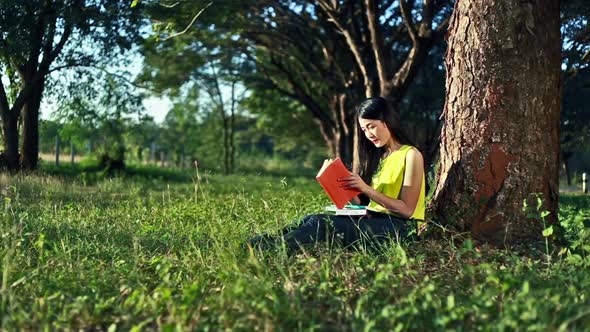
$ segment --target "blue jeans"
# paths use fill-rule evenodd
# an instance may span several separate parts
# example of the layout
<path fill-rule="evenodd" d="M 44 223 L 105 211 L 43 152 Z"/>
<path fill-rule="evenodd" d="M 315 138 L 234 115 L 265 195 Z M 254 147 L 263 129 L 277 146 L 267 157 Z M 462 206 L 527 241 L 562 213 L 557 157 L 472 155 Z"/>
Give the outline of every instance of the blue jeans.
<path fill-rule="evenodd" d="M 382 243 L 387 240 L 401 241 L 413 235 L 416 227 L 415 221 L 401 218 L 381 213 L 369 212 L 366 216 L 340 216 L 324 214 L 316 214 L 308 215 L 298 222 L 285 228 L 281 232 L 281 236 L 289 249 L 297 249 L 302 246 L 319 242 L 336 242 L 340 243 L 344 246 L 357 245 L 372 245 Z"/>

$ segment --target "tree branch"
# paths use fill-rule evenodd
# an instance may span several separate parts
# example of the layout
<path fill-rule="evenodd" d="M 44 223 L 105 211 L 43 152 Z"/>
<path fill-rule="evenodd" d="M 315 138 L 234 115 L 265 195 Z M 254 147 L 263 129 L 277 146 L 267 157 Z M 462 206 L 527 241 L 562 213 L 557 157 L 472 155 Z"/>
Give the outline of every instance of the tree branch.
<path fill-rule="evenodd" d="M 181 3 L 179 2 L 181 1 L 177 2 L 171 5 L 167 5 L 167 4 L 160 3 L 161 6 L 167 8 L 173 8 L 177 6 L 177 5 Z"/>
<path fill-rule="evenodd" d="M 58 43 L 55 47 L 50 53 L 49 57 L 44 57 L 39 67 L 38 75 L 45 76 L 49 71 L 50 65 L 54 62 L 61 52 L 72 32 L 73 28 L 70 21 L 64 26 L 64 31 Z"/>
<path fill-rule="evenodd" d="M 391 98 L 394 103 L 399 102 L 400 98 L 404 95 L 412 79 L 425 59 L 435 40 L 436 35 L 432 33 L 433 5 L 432 0 L 424 0 L 424 3 L 419 33 L 416 35 L 415 27 L 412 26 L 410 19 L 407 15 L 407 8 L 405 8 L 404 0 L 400 0 L 400 10 L 401 10 L 408 29 L 413 28 L 413 32 L 409 31 L 410 36 L 413 42 L 413 46 L 402 65 L 395 74 L 391 83 L 393 89 L 391 90 L 392 94 Z"/>
<path fill-rule="evenodd" d="M 270 85 L 270 87 L 282 94 L 294 100 L 299 102 L 312 112 L 313 117 L 314 115 L 314 120 L 320 124 L 320 129 L 324 138 L 328 140 L 329 136 L 326 131 L 326 127 L 332 128 L 334 124 L 328 117 L 323 116 L 318 105 L 313 102 L 310 97 L 306 97 L 287 90 L 287 89 L 281 87 L 279 83 L 269 74 L 268 69 L 263 65 L 259 63 L 259 68 L 262 72 L 267 81 L 259 80 L 263 83 Z M 245 55 L 252 60 L 254 59 L 248 54 Z M 327 121 L 324 119 L 328 119 Z"/>
<path fill-rule="evenodd" d="M 55 38 L 55 34 L 57 21 L 57 17 L 54 15 L 49 25 L 49 29 L 47 34 L 48 38 L 43 46 L 43 59 L 50 57 L 53 46 L 53 43 Z"/>
<path fill-rule="evenodd" d="M 39 56 L 43 47 L 43 38 L 46 30 L 45 21 L 49 8 L 49 3 L 45 0 L 45 4 L 41 10 L 40 15 L 35 15 L 34 8 L 28 8 L 31 10 L 26 14 L 30 15 L 30 19 L 37 18 L 36 24 L 33 27 L 31 34 L 29 53 L 28 59 L 24 65 L 24 66 L 19 69 L 22 81 L 27 81 L 32 80 L 38 68 Z"/>
<path fill-rule="evenodd" d="M 439 39 L 442 38 L 447 31 L 450 20 L 450 16 L 448 16 L 439 24 L 435 30 L 434 35 L 435 33 L 435 39 Z"/>
<path fill-rule="evenodd" d="M 194 23 L 199 16 L 210 6 L 213 4 L 213 1 L 212 1 L 199 11 L 193 18 L 187 27 L 182 31 L 171 35 L 161 40 L 165 41 L 172 38 L 176 37 L 183 34 L 187 32 Z"/>
<path fill-rule="evenodd" d="M 339 31 L 343 34 L 348 45 L 349 46 L 363 77 L 365 88 L 365 97 L 371 97 L 373 93 L 372 81 L 371 81 L 369 76 L 368 71 L 362 58 L 360 50 L 357 44 L 351 34 L 350 31 L 344 28 L 334 13 L 335 8 L 330 7 L 332 6 L 325 1 L 327 0 L 318 0 L 319 5 L 329 17 L 329 21 L 333 22 Z"/>
<path fill-rule="evenodd" d="M 117 73 L 111 72 L 101 67 L 92 64 L 82 63 L 70 63 L 70 64 L 54 67 L 48 70 L 47 74 L 58 71 L 62 69 L 77 67 L 82 68 L 90 68 L 98 70 L 106 74 L 111 76 L 116 77 L 122 80 L 126 83 L 131 85 L 137 88 L 145 90 L 155 94 L 160 94 L 161 92 L 154 89 L 137 83 L 129 79 L 123 75 Z"/>
<path fill-rule="evenodd" d="M 3 83 L 0 78 L 0 116 L 1 114 L 3 120 L 5 119 L 6 115 L 10 110 L 10 105 L 9 105 L 5 89 Z"/>
<path fill-rule="evenodd" d="M 317 119 L 318 118 L 321 122 L 329 123 L 332 127 L 334 125 L 332 120 L 321 111 L 321 107 L 314 101 L 312 97 L 305 93 L 305 89 L 298 84 L 295 80 L 291 73 L 284 68 L 281 64 L 271 59 L 271 63 L 280 71 L 285 75 L 287 80 L 294 91 L 300 98 L 299 100 L 310 109 Z"/>
<path fill-rule="evenodd" d="M 383 92 L 387 89 L 385 85 L 388 84 L 388 78 L 387 80 L 385 61 L 382 54 L 383 46 L 383 42 L 380 37 L 379 32 L 379 26 L 377 20 L 378 13 L 378 9 L 375 5 L 374 0 L 365 0 L 367 20 L 368 20 L 370 34 L 372 47 L 375 59 L 377 71 L 379 79 L 380 88 L 380 92 Z"/>
<path fill-rule="evenodd" d="M 407 6 L 406 0 L 399 0 L 399 5 L 401 14 L 405 25 L 408 31 L 410 38 L 414 44 L 418 44 L 418 39 L 417 32 L 412 19 L 411 14 L 408 13 L 412 11 L 413 5 L 414 2 L 412 0 L 412 5 L 409 9 Z"/>

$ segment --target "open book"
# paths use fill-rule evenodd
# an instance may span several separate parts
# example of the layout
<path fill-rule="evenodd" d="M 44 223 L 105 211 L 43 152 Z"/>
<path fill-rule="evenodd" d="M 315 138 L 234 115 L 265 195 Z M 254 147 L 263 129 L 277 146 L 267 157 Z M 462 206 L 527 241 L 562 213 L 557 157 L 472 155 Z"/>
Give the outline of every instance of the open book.
<path fill-rule="evenodd" d="M 362 216 L 366 215 L 367 210 L 365 205 L 359 205 L 347 204 L 342 208 L 338 208 L 334 205 L 327 206 L 325 209 L 326 212 L 333 213 L 336 215 Z"/>
<path fill-rule="evenodd" d="M 324 162 L 324 164 L 316 176 L 316 178 L 336 207 L 342 209 L 350 200 L 358 195 L 361 191 L 354 189 L 345 189 L 340 187 L 342 183 L 337 180 L 349 176 L 350 174 L 346 167 L 338 157 L 336 159 Z"/>

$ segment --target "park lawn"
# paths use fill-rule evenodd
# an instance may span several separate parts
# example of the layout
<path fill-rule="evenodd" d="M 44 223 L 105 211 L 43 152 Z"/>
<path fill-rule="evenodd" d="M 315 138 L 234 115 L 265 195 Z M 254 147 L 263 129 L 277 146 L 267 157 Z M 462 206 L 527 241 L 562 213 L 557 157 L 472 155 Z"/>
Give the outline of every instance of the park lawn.
<path fill-rule="evenodd" d="M 2 277 L 0 310 L 3 330 L 27 329 L 172 330 L 370 330 L 584 330 L 590 326 L 590 224 L 590 198 L 586 196 L 562 196 L 560 207 L 560 218 L 570 241 L 570 249 L 555 249 L 549 265 L 543 252 L 532 251 L 524 255 L 475 245 L 470 241 L 448 235 L 431 237 L 418 242 L 390 246 L 378 251 L 352 251 L 324 245 L 298 255 L 288 256 L 283 252 L 248 252 L 239 245 L 250 236 L 274 230 L 306 214 L 320 211 L 329 202 L 313 178 L 248 175 L 225 176 L 202 174 L 199 181 L 193 173 L 152 173 L 145 171 L 112 178 L 87 173 L 58 175 L 49 175 L 0 175 L 1 193 L 3 201 L 1 224 Z"/>

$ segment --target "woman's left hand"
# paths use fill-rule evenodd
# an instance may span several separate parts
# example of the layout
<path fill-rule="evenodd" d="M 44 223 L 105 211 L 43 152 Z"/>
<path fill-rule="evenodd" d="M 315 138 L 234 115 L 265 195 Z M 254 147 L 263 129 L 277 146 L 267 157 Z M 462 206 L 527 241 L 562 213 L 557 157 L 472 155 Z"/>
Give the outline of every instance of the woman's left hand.
<path fill-rule="evenodd" d="M 351 173 L 351 175 L 347 177 L 341 178 L 338 180 L 342 183 L 340 187 L 346 189 L 356 189 L 364 193 L 366 193 L 367 189 L 370 188 L 359 175 L 355 173 Z"/>

